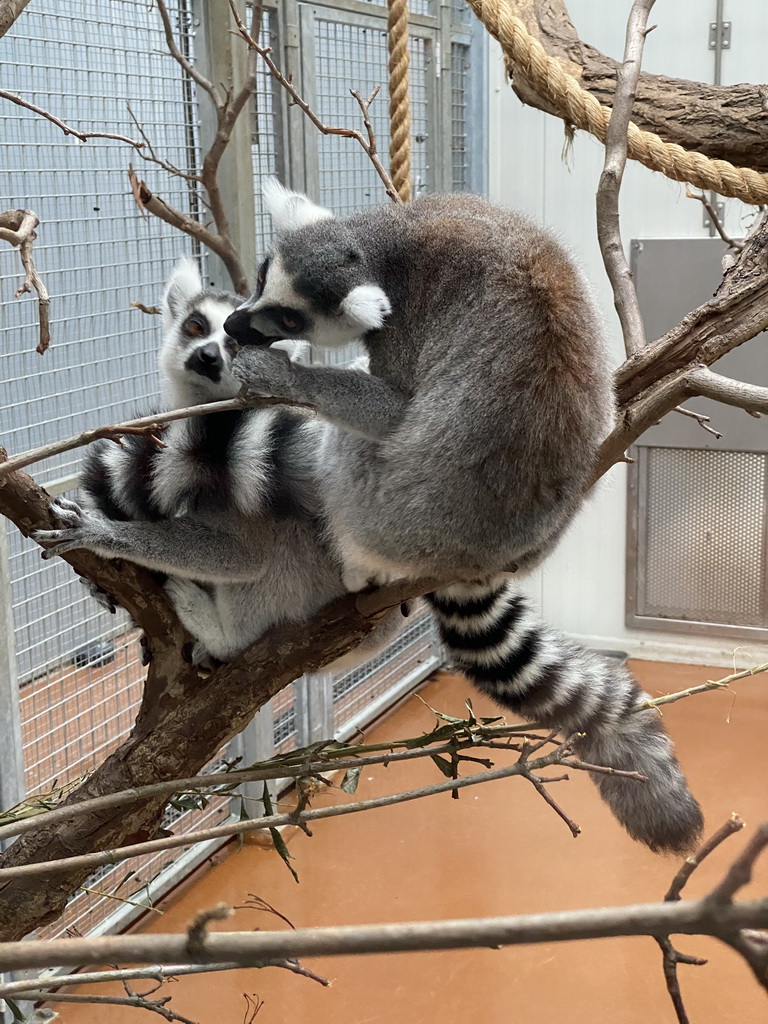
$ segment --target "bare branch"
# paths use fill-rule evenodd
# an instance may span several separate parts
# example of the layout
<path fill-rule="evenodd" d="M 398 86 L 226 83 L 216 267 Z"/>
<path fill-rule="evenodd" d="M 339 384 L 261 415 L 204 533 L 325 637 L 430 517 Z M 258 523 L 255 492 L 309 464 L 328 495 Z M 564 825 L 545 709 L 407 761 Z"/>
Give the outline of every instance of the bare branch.
<path fill-rule="evenodd" d="M 686 384 L 690 394 L 709 398 L 731 406 L 742 408 L 751 415 L 758 417 L 762 414 L 768 414 L 768 387 L 762 387 L 731 379 L 714 372 L 705 366 L 692 370 L 687 376 Z"/>
<path fill-rule="evenodd" d="M 419 799 L 533 771 L 537 772 L 550 765 L 567 763 L 562 753 L 557 750 L 525 765 L 518 762 L 503 767 L 411 790 L 363 801 L 233 822 L 210 828 L 83 855 L 0 868 L 0 885 L 14 878 L 38 876 L 63 871 L 91 871 L 98 867 L 119 863 L 131 857 L 194 845 L 206 840 L 306 823 L 325 818 L 351 814 Z"/>
<path fill-rule="evenodd" d="M 35 230 L 39 223 L 37 215 L 32 210 L 11 210 L 0 213 L 0 238 L 19 249 L 20 257 L 25 273 L 25 279 L 16 292 L 17 298 L 34 288 L 38 295 L 39 323 L 39 340 L 36 351 L 42 356 L 50 345 L 50 316 L 49 312 L 50 300 L 47 290 L 37 271 L 32 254 L 32 246 L 37 236 Z"/>
<path fill-rule="evenodd" d="M 723 435 L 718 431 L 709 425 L 710 421 L 710 417 L 704 414 L 679 406 L 671 411 L 692 418 L 697 421 L 702 428 L 713 435 L 719 440 Z"/>
<path fill-rule="evenodd" d="M 224 102 L 219 88 L 203 76 L 196 67 L 180 50 L 176 42 L 165 0 L 155 0 L 160 15 L 169 52 L 186 73 L 205 91 L 209 94 L 217 111 L 221 109 Z"/>
<path fill-rule="evenodd" d="M 735 251 L 741 251 L 744 247 L 744 242 L 734 239 L 727 234 L 715 208 L 704 192 L 698 193 L 691 192 L 690 188 L 686 188 L 686 197 L 699 201 L 706 211 L 712 225 L 715 229 L 722 240 L 727 244 L 729 248 Z"/>
<path fill-rule="evenodd" d="M 663 938 L 673 933 L 711 935 L 735 947 L 748 959 L 739 946 L 748 940 L 757 946 L 759 930 L 768 928 L 768 901 L 760 899 L 732 903 L 732 895 L 748 881 L 755 861 L 768 842 L 768 822 L 761 827 L 727 873 L 725 880 L 706 898 L 690 902 L 668 901 L 661 903 L 482 919 L 469 919 L 260 932 L 213 933 L 205 938 L 203 956 L 214 963 L 263 964 L 265 960 L 482 947 L 494 947 L 639 935 Z M 0 945 L 0 971 L 6 972 L 55 964 L 63 966 L 85 963 L 189 963 L 188 935 L 132 934 L 99 938 L 9 942 Z"/>
<path fill-rule="evenodd" d="M 229 0 L 231 10 L 241 37 L 262 59 L 277 82 L 288 92 L 294 104 L 301 109 L 318 131 L 327 136 L 338 136 L 356 140 L 363 149 L 373 165 L 385 188 L 386 193 L 393 202 L 402 202 L 386 169 L 379 158 L 368 114 L 368 109 L 379 91 L 378 86 L 366 102 L 352 92 L 362 109 L 368 138 L 366 139 L 359 130 L 329 126 L 323 123 L 300 95 L 290 80 L 286 78 L 271 58 L 270 49 L 261 47 L 246 28 L 234 4 L 234 0 Z"/>
<path fill-rule="evenodd" d="M 703 860 L 713 852 L 721 843 L 744 827 L 744 823 L 737 814 L 732 814 L 730 819 L 705 842 L 696 854 L 687 858 L 677 873 L 664 897 L 665 902 L 675 902 L 680 900 L 680 895 L 690 876 Z M 690 1024 L 681 993 L 677 973 L 677 965 L 682 964 L 702 966 L 708 962 L 704 959 L 679 952 L 671 943 L 669 936 L 656 938 L 662 951 L 665 982 L 678 1019 L 678 1024 Z"/>
<path fill-rule="evenodd" d="M 205 965 L 193 964 L 153 965 L 153 966 L 89 972 L 82 972 L 68 975 L 52 974 L 19 980 L 0 985 L 0 999 L 15 998 L 24 998 L 24 993 L 71 985 L 98 984 L 129 980 L 153 980 L 159 983 L 167 979 L 200 973 L 211 973 L 241 969 L 238 963 L 218 963 Z M 39 996 L 40 999 L 46 999 L 48 994 Z M 270 962 L 264 966 L 273 966 Z"/>
<path fill-rule="evenodd" d="M 613 290 L 614 302 L 620 321 L 627 355 L 631 356 L 645 345 L 645 333 L 636 292 L 621 240 L 619 208 L 619 196 L 623 175 L 627 160 L 627 134 L 639 78 L 648 16 L 655 0 L 634 0 L 628 20 L 623 64 L 618 69 L 615 95 L 605 142 L 605 161 L 596 196 L 598 238 L 605 268 Z"/>
<path fill-rule="evenodd" d="M 177 176 L 194 183 L 201 183 L 203 179 L 200 175 L 182 170 L 169 162 L 157 156 L 153 146 L 138 119 L 131 108 L 130 103 L 126 103 L 129 114 L 143 140 L 143 144 L 138 153 L 147 161 L 155 163 L 172 175 Z"/>
<path fill-rule="evenodd" d="M 732 682 L 760 674 L 768 672 L 768 663 L 764 663 L 754 667 L 736 672 L 719 680 L 708 680 L 703 684 L 646 701 L 638 706 L 638 710 L 650 708 L 657 708 L 670 704 L 697 694 L 719 689 L 727 689 Z"/>
<path fill-rule="evenodd" d="M 72 136 L 84 143 L 91 139 L 101 139 L 118 141 L 129 145 L 141 153 L 144 143 L 119 134 L 92 131 L 84 132 L 69 126 L 55 115 L 48 111 L 26 100 L 22 97 L 9 91 L 0 89 L 0 99 L 5 99 L 42 117 L 55 125 L 67 136 Z"/>

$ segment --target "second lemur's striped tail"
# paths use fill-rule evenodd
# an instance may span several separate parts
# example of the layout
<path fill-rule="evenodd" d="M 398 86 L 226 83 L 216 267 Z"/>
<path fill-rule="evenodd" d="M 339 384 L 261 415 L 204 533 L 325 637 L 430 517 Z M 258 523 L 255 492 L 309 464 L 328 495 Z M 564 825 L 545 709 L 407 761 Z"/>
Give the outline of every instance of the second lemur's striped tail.
<path fill-rule="evenodd" d="M 694 799 L 656 711 L 633 712 L 634 707 L 648 697 L 626 669 L 580 647 L 533 616 L 513 582 L 506 577 L 496 577 L 486 582 L 456 585 L 434 592 L 428 599 L 436 615 L 444 644 L 456 668 L 501 706 L 530 721 L 536 721 L 567 736 L 582 734 L 573 743 L 578 756 L 590 763 L 645 775 L 647 783 L 604 774 L 590 773 L 604 800 L 631 836 L 658 852 L 688 852 L 699 836 L 703 823 L 700 807 Z"/>

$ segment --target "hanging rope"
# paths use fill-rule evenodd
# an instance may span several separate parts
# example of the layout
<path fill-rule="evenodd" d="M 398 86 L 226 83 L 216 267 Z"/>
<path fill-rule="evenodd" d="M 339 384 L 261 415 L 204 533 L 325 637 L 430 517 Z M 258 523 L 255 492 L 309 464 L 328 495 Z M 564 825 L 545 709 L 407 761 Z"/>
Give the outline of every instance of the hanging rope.
<path fill-rule="evenodd" d="M 509 0 L 467 0 L 470 6 L 492 36 L 500 42 L 516 76 L 522 78 L 539 95 L 549 100 L 561 116 L 571 123 L 605 141 L 611 110 L 582 88 L 575 78 L 566 72 L 558 60 L 549 56 L 539 41 L 530 35 L 523 21 L 513 13 Z M 750 169 L 736 167 L 727 161 L 708 158 L 701 154 L 685 150 L 677 144 L 665 143 L 658 135 L 643 131 L 630 121 L 628 133 L 628 155 L 652 170 L 659 171 L 668 177 L 751 204 L 768 204 L 768 176 Z"/>
<path fill-rule="evenodd" d="M 402 200 L 408 203 L 412 198 L 410 144 L 409 54 L 408 45 L 408 13 L 407 0 L 388 0 L 389 99 L 390 135 L 390 172 L 395 189 Z"/>

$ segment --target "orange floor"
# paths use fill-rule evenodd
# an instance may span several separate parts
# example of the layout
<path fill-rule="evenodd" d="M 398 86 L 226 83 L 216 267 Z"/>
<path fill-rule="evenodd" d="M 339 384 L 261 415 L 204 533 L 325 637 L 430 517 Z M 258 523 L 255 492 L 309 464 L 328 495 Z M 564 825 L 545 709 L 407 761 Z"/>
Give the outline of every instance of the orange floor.
<path fill-rule="evenodd" d="M 266 899 L 298 927 L 523 913 L 658 900 L 675 872 L 678 862 L 657 857 L 629 840 L 602 806 L 589 780 L 580 776 L 557 785 L 557 797 L 584 832 L 576 840 L 529 786 L 514 778 L 466 790 L 458 801 L 445 796 L 315 823 L 313 839 L 296 833 L 289 845 L 301 883 L 297 885 L 274 851 L 248 845 L 209 871 L 148 924 L 149 932 L 182 930 L 196 911 L 222 901 L 237 906 L 251 893 Z M 512 948 L 314 960 L 310 966 L 334 981 L 329 989 L 275 968 L 184 978 L 166 987 L 175 1011 L 201 1024 L 240 1024 L 246 1017 L 245 992 L 265 1000 L 257 1024 L 551 1024 L 673 1024 L 675 1018 L 663 984 L 658 948 L 651 939 L 636 938 Z M 736 683 L 736 697 L 722 692 L 701 695 L 665 708 L 665 720 L 712 831 L 735 809 L 753 826 L 767 817 L 765 749 L 768 726 L 768 683 L 765 676 Z M 682 985 L 692 1024 L 747 1024 L 768 1019 L 768 1003 L 736 956 L 713 941 L 681 937 L 680 949 L 711 958 L 707 967 L 681 967 Z M 426 760 L 365 771 L 356 800 L 438 780 L 437 769 Z M 634 662 L 633 670 L 646 688 L 657 694 L 725 675 L 723 670 Z M 431 727 L 431 715 L 413 698 L 368 735 L 368 742 L 416 734 Z M 66 1024 L 136 1024 L 147 1015 L 140 1010 L 59 1004 Z M 443 674 L 420 694 L 442 712 L 462 714 L 467 682 Z M 697 871 L 689 887 L 692 896 L 705 894 L 746 840 L 746 829 Z M 240 910 L 226 929 L 271 928 L 282 924 L 250 910 Z M 764 861 L 746 895 L 762 895 L 768 884 L 768 863 Z M 493 713 L 490 704 L 474 696 L 477 713 Z M 349 798 L 336 789 L 327 799 L 337 803 Z M 499 765 L 506 755 L 494 750 Z"/>

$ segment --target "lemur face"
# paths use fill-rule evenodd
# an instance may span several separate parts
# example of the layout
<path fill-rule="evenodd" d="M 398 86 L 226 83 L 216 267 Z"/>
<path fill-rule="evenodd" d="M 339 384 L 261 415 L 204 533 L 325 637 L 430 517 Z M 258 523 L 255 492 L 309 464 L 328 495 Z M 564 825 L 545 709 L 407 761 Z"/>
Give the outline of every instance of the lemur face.
<path fill-rule="evenodd" d="M 238 345 L 224 332 L 224 322 L 240 302 L 236 296 L 204 291 L 197 266 L 188 260 L 182 260 L 175 268 L 167 284 L 163 304 L 164 342 L 160 360 L 161 370 L 167 381 L 178 392 L 189 393 L 189 400 L 196 402 L 218 401 L 233 397 L 238 393 L 239 385 L 230 370 Z"/>
<path fill-rule="evenodd" d="M 255 294 L 226 320 L 225 329 L 239 344 L 267 346 L 281 339 L 298 338 L 323 346 L 334 347 L 345 345 L 371 331 L 380 329 L 391 310 L 389 300 L 382 289 L 368 280 L 364 257 L 353 234 L 344 223 L 332 219 L 330 212 L 312 204 L 305 196 L 288 191 L 272 179 L 264 187 L 265 200 L 276 226 L 282 233 L 273 246 L 272 252 L 259 269 Z"/>

